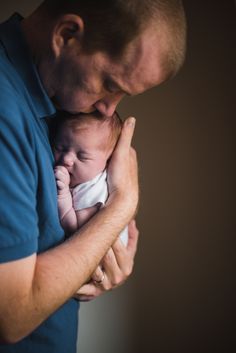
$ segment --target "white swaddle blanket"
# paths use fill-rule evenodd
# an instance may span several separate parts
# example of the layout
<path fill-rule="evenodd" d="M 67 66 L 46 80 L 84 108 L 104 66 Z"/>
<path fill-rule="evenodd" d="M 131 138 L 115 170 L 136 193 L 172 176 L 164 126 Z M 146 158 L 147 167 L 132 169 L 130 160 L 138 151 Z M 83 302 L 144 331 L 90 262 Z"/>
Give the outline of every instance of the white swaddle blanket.
<path fill-rule="evenodd" d="M 77 185 L 72 191 L 73 206 L 76 211 L 86 208 L 88 208 L 100 203 L 102 208 L 105 203 L 108 197 L 107 173 L 105 170 L 90 181 Z M 128 227 L 124 227 L 126 228 L 119 234 L 124 244 L 127 245 L 128 241 Z"/>

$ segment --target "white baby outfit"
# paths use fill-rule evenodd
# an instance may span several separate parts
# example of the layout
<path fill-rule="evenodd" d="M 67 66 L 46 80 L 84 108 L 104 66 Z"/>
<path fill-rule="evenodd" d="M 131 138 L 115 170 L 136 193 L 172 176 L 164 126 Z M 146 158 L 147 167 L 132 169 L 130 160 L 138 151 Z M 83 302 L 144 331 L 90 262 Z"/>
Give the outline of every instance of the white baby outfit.
<path fill-rule="evenodd" d="M 82 209 L 91 207 L 97 204 L 101 204 L 102 208 L 108 197 L 107 173 L 105 170 L 90 181 L 78 185 L 73 189 L 71 190 L 72 194 L 73 204 L 75 211 L 78 211 Z M 121 232 L 120 236 L 124 244 L 127 245 L 128 239 L 128 227 L 124 227 L 126 228 Z"/>

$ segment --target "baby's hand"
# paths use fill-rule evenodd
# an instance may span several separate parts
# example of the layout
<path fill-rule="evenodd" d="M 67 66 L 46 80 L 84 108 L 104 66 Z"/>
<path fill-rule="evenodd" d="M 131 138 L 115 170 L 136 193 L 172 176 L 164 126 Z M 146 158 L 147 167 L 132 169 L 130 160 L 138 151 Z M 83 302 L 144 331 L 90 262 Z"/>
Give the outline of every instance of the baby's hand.
<path fill-rule="evenodd" d="M 56 166 L 54 170 L 55 177 L 58 190 L 58 191 L 60 194 L 69 191 L 70 177 L 68 170 L 63 166 Z"/>

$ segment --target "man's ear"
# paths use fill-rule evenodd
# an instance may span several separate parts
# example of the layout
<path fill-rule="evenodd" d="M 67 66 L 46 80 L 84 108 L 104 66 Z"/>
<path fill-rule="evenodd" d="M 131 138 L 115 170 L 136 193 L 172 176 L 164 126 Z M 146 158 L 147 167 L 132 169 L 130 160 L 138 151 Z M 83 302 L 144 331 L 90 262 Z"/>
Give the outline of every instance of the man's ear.
<path fill-rule="evenodd" d="M 55 56 L 57 57 L 66 46 L 77 45 L 78 47 L 80 43 L 81 43 L 84 32 L 84 23 L 81 17 L 77 15 L 71 14 L 67 14 L 62 16 L 58 19 L 53 31 L 52 38 L 52 45 Z"/>

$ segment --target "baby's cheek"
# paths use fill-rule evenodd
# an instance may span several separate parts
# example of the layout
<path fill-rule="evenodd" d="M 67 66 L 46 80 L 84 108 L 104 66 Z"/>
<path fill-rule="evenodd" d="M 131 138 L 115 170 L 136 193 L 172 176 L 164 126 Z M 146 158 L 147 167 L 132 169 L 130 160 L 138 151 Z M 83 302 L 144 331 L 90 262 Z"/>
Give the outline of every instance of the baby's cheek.
<path fill-rule="evenodd" d="M 85 173 L 84 166 L 80 165 L 82 164 L 77 164 L 76 167 L 74 165 L 73 171 L 71 173 L 71 182 L 73 185 L 74 186 L 86 182 L 84 181 L 88 181 L 87 176 Z"/>

